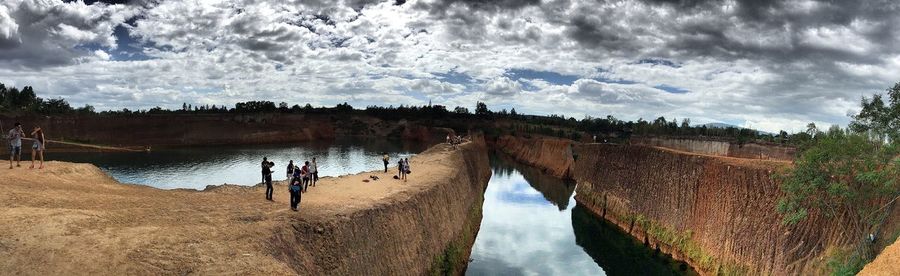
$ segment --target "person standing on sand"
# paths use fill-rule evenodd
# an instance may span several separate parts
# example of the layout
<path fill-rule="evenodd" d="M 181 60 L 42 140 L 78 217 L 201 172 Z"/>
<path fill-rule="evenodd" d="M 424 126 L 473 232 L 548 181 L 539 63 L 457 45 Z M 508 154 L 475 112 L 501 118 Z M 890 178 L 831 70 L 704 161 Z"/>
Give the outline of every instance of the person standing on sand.
<path fill-rule="evenodd" d="M 290 181 L 293 175 L 293 170 L 295 166 L 293 163 L 293 160 L 289 160 L 289 164 L 287 165 L 286 172 L 286 177 L 288 181 Z"/>
<path fill-rule="evenodd" d="M 313 157 L 309 168 L 310 170 L 310 177 L 312 182 L 312 186 L 315 187 L 318 180 L 318 174 L 316 158 L 314 157 Z"/>
<path fill-rule="evenodd" d="M 301 184 L 300 169 L 296 167 L 293 171 L 294 173 L 290 179 L 291 179 L 289 183 L 290 204 L 292 211 L 297 211 L 302 197 L 301 192 L 302 188 Z"/>
<path fill-rule="evenodd" d="M 398 162 L 398 174 L 401 180 L 406 180 L 406 176 L 404 168 L 403 160 L 401 157 L 400 160 Z"/>
<path fill-rule="evenodd" d="M 44 161 L 44 151 L 46 143 L 42 129 L 38 126 L 36 126 L 31 134 L 34 139 L 34 143 L 32 147 L 32 161 L 30 169 L 34 169 L 36 153 L 40 158 L 40 165 L 38 169 L 42 169 Z"/>
<path fill-rule="evenodd" d="M 16 159 L 16 166 L 20 168 L 21 154 L 21 147 L 22 143 L 21 141 L 24 134 L 20 123 L 17 122 L 14 124 L 14 128 L 9 131 L 7 136 L 10 153 L 10 165 L 9 169 L 13 169 L 13 159 Z"/>
<path fill-rule="evenodd" d="M 390 158 L 388 154 L 385 152 L 383 155 L 384 171 L 386 174 L 388 170 L 388 166 Z"/>
<path fill-rule="evenodd" d="M 309 161 L 305 161 L 304 165 L 300 170 L 301 177 L 303 188 L 303 192 L 307 192 L 310 178 L 309 177 Z"/>
<path fill-rule="evenodd" d="M 403 169 L 404 173 L 404 180 L 407 180 L 410 173 L 411 172 L 410 168 L 409 159 L 407 158 L 405 158 L 403 163 L 404 163 Z"/>
<path fill-rule="evenodd" d="M 267 161 L 265 156 L 261 165 L 262 169 L 263 180 L 266 185 L 266 199 L 272 201 L 273 201 L 273 197 L 272 174 L 272 168 L 276 163 Z"/>

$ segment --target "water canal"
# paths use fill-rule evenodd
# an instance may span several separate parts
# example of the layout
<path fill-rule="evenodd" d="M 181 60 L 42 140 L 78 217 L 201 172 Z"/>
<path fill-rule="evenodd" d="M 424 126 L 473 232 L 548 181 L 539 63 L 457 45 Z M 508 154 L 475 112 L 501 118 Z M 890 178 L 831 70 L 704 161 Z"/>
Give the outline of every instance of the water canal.
<path fill-rule="evenodd" d="M 545 174 L 539 170 L 516 162 L 501 154 L 492 154 L 491 163 L 493 174 L 485 193 L 482 224 L 473 248 L 467 275 L 676 275 L 695 274 L 689 267 L 647 247 L 617 227 L 594 216 L 574 202 L 575 183 L 563 181 Z"/>

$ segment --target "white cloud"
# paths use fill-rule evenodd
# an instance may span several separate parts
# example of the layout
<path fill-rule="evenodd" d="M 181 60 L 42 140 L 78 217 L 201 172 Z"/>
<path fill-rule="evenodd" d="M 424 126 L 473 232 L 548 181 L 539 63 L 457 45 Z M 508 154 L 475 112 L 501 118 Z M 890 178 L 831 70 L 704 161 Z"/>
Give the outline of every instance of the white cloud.
<path fill-rule="evenodd" d="M 101 109 L 165 107 L 176 108 L 183 102 L 222 104 L 261 99 L 327 106 L 346 101 L 356 106 L 418 104 L 433 100 L 435 104 L 473 107 L 476 101 L 529 113 L 600 117 L 610 114 L 623 119 L 690 117 L 696 122 L 709 121 L 745 122 L 772 132 L 808 121 L 845 124 L 860 96 L 880 91 L 900 79 L 900 50 L 895 47 L 900 31 L 891 29 L 897 7 L 887 6 L 877 9 L 841 9 L 840 3 L 805 1 L 767 10 L 778 16 L 765 20 L 754 18 L 744 2 L 704 3 L 691 7 L 635 1 L 542 1 L 539 7 L 528 1 L 479 2 L 439 0 L 414 0 L 399 6 L 392 1 L 173 1 L 142 5 L 86 5 L 81 2 L 17 0 L 0 3 L 0 81 L 10 85 L 33 85 L 43 97 L 63 96 L 75 105 L 90 103 Z M 510 69 L 552 72 L 578 80 L 555 84 L 551 79 L 517 79 L 506 74 Z M 136 26 L 126 26 L 137 45 L 123 45 L 112 31 L 130 18 Z M 675 94 L 655 88 L 662 85 L 688 91 Z M 121 60 L 127 54 L 146 56 L 148 60 Z M 843 22 L 832 18 L 854 18 Z"/>

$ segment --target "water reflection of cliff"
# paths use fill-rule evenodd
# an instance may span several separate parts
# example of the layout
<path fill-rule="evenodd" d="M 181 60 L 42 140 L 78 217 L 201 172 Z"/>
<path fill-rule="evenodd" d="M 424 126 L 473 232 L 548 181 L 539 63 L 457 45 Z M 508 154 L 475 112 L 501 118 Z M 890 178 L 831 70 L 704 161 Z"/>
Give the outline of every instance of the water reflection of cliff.
<path fill-rule="evenodd" d="M 572 223 L 577 244 L 583 248 L 585 252 L 593 258 L 596 263 L 604 269 L 607 275 L 697 275 L 683 262 L 676 261 L 646 246 L 614 225 L 597 217 L 578 204 L 572 211 Z"/>
<path fill-rule="evenodd" d="M 494 174 L 501 176 L 506 176 L 512 174 L 517 171 L 521 174 L 531 187 L 540 192 L 544 198 L 556 206 L 561 211 L 566 209 L 568 205 L 576 186 L 574 182 L 566 181 L 554 177 L 542 172 L 540 169 L 523 164 L 516 161 L 506 154 L 496 152 L 491 155 L 491 164 Z"/>

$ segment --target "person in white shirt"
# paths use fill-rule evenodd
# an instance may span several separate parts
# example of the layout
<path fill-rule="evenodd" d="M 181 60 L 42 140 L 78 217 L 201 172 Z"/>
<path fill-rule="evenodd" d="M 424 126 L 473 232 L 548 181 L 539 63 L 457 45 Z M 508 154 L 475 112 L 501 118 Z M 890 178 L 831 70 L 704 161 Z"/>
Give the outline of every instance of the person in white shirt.
<path fill-rule="evenodd" d="M 9 131 L 7 137 L 9 145 L 10 157 L 10 165 L 9 169 L 13 169 L 13 159 L 16 159 L 16 166 L 21 167 L 20 163 L 21 159 L 21 155 L 22 139 L 25 134 L 22 129 L 21 124 L 17 122 L 14 126 L 14 128 Z"/>

